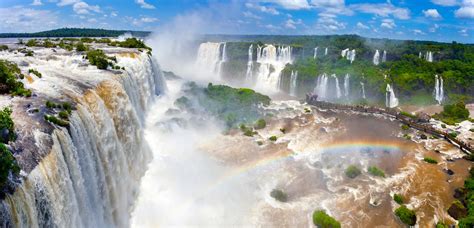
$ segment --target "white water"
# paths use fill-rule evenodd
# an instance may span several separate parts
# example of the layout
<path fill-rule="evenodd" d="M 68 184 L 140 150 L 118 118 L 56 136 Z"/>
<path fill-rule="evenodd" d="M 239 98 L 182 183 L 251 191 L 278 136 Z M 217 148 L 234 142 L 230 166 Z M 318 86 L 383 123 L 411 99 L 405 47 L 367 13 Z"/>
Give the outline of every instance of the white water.
<path fill-rule="evenodd" d="M 387 84 L 386 91 L 386 107 L 393 108 L 397 107 L 399 103 L 398 98 L 397 98 L 393 89 L 390 85 L 391 84 Z"/>
<path fill-rule="evenodd" d="M 339 81 L 336 75 L 334 74 L 332 74 L 331 77 L 333 77 L 335 80 L 336 94 L 336 98 L 338 98 L 339 99 L 342 95 L 339 83 Z"/>
<path fill-rule="evenodd" d="M 314 92 L 318 97 L 319 100 L 326 100 L 328 96 L 327 92 L 328 86 L 328 78 L 327 74 L 323 73 L 325 74 L 319 76 L 317 80 L 316 86 L 314 90 Z"/>
<path fill-rule="evenodd" d="M 329 55 L 328 54 L 328 48 L 326 46 L 325 51 L 325 56 Z"/>
<path fill-rule="evenodd" d="M 222 68 L 222 64 L 227 61 L 226 50 L 226 44 L 228 44 L 224 42 L 223 45 L 222 52 L 218 65 L 218 76 L 221 77 Z"/>
<path fill-rule="evenodd" d="M 433 53 L 430 51 L 426 52 L 426 53 L 425 57 L 426 61 L 431 62 L 433 62 Z"/>
<path fill-rule="evenodd" d="M 316 59 L 318 55 L 318 47 L 317 47 L 315 48 L 314 49 L 314 53 L 313 58 Z"/>
<path fill-rule="evenodd" d="M 347 58 L 352 64 L 355 60 L 356 54 L 356 50 L 354 49 L 351 51 L 349 51 Z"/>
<path fill-rule="evenodd" d="M 253 80 L 253 45 L 252 43 L 249 47 L 248 54 L 248 58 L 246 74 L 246 82 L 250 84 L 252 84 Z"/>
<path fill-rule="evenodd" d="M 387 54 L 386 50 L 383 51 L 382 62 L 386 62 Z"/>
<path fill-rule="evenodd" d="M 439 103 L 437 104 L 441 104 L 444 98 L 444 87 L 443 78 L 437 75 L 435 75 L 435 85 L 434 94 L 435 100 Z"/>
<path fill-rule="evenodd" d="M 345 49 L 341 51 L 341 55 L 344 59 L 350 50 L 349 48 Z"/>
<path fill-rule="evenodd" d="M 376 51 L 373 57 L 373 64 L 375 65 L 379 65 L 380 61 L 380 55 L 379 50 L 376 50 Z"/>
<path fill-rule="evenodd" d="M 290 82 L 290 94 L 291 96 L 295 96 L 296 98 L 297 94 L 297 85 L 298 71 L 291 71 Z"/>
<path fill-rule="evenodd" d="M 259 46 L 257 49 L 257 61 L 260 65 L 255 79 L 256 82 L 255 87 L 256 90 L 266 93 L 274 93 L 279 91 L 279 87 L 281 72 L 284 68 L 287 63 L 292 63 L 292 58 L 291 54 L 292 50 L 291 46 L 276 46 L 267 44 L 264 46 Z"/>
<path fill-rule="evenodd" d="M 344 78 L 344 93 L 345 97 L 349 97 L 350 93 L 349 95 L 350 91 L 350 75 L 348 74 L 346 74 Z"/>
<path fill-rule="evenodd" d="M 118 64 L 128 70 L 119 76 L 106 71 L 101 71 L 91 66 L 81 66 L 82 55 L 53 55 L 57 58 L 48 58 L 49 53 L 39 50 L 34 59 L 28 59 L 31 67 L 35 67 L 43 74 L 43 78 L 28 85 L 45 95 L 64 94 L 73 97 L 78 104 L 70 117 L 70 130 L 60 127 L 55 128 L 50 136 L 37 130 L 37 138 L 52 137 L 52 149 L 29 174 L 23 184 L 17 188 L 13 195 L 8 195 L 0 205 L 0 221 L 9 222 L 12 227 L 128 227 L 129 217 L 138 189 L 140 179 L 152 154 L 144 140 L 141 126 L 144 115 L 155 94 L 159 94 L 165 89 L 159 68 L 145 53 L 137 54 L 133 58 L 117 56 Z M 75 78 L 91 88 L 85 88 L 72 83 Z M 25 59 L 12 56 L 7 58 L 14 61 Z"/>
<path fill-rule="evenodd" d="M 366 85 L 362 82 L 360 82 L 361 88 L 362 98 L 365 99 L 366 99 L 365 86 Z"/>
<path fill-rule="evenodd" d="M 199 73 L 203 74 L 207 77 L 220 79 L 220 75 L 221 71 L 222 63 L 225 62 L 225 51 L 226 43 L 221 43 L 207 42 L 205 43 L 201 43 L 199 47 L 195 65 Z"/>

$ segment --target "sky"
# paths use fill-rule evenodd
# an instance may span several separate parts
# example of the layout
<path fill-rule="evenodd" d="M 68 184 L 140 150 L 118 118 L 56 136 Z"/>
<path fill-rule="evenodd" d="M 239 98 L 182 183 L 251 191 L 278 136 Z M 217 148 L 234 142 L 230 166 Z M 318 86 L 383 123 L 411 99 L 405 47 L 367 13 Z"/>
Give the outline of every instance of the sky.
<path fill-rule="evenodd" d="M 197 30 L 203 34 L 266 34 L 299 35 L 356 34 L 366 37 L 404 39 L 431 40 L 449 42 L 454 41 L 466 43 L 474 43 L 474 0 L 306 0 L 0 0 L 0 32 L 34 32 L 65 27 L 79 27 L 134 30 L 159 31 L 180 22 L 182 27 Z"/>

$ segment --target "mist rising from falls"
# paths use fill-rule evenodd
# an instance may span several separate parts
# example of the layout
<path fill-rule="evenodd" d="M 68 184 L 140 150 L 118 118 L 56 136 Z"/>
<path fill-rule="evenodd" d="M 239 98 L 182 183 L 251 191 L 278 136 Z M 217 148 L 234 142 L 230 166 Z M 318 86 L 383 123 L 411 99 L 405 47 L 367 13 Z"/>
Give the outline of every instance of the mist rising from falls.
<path fill-rule="evenodd" d="M 248 54 L 248 58 L 246 74 L 246 82 L 248 83 L 252 83 L 253 81 L 253 45 L 252 43 L 249 47 Z"/>
<path fill-rule="evenodd" d="M 219 79 L 221 76 L 221 71 L 222 65 L 226 60 L 226 52 L 225 54 L 226 47 L 226 43 L 205 42 L 207 43 L 201 43 L 199 47 L 196 62 L 195 64 L 197 69 L 202 73 L 207 75 L 211 77 L 211 78 L 215 78 Z"/>
<path fill-rule="evenodd" d="M 443 78 L 437 75 L 435 75 L 435 85 L 434 94 L 435 100 L 439 103 L 437 104 L 441 104 L 444 98 L 444 87 Z"/>
<path fill-rule="evenodd" d="M 350 93 L 350 75 L 348 74 L 346 74 L 344 78 L 344 95 L 347 97 L 349 97 Z"/>
<path fill-rule="evenodd" d="M 44 157 L 12 195 L 7 195 L 5 200 L 0 204 L 0 220 L 14 227 L 129 227 L 129 215 L 137 194 L 139 182 L 151 157 L 150 150 L 144 141 L 141 127 L 145 112 L 156 94 L 160 94 L 165 89 L 159 68 L 147 54 L 143 53 L 136 58 L 118 58 L 118 64 L 125 66 L 128 71 L 117 77 L 105 78 L 94 88 L 86 90 L 84 94 L 71 94 L 77 102 L 76 109 L 70 117 L 70 128 L 56 128 L 51 135 L 53 143 L 50 153 Z M 58 89 L 62 86 L 58 81 Z M 102 76 L 111 76 L 104 73 Z"/>
<path fill-rule="evenodd" d="M 260 65 L 255 79 L 255 88 L 260 91 L 266 92 L 270 92 L 270 93 L 279 91 L 279 88 L 281 72 L 284 68 L 287 63 L 292 63 L 292 46 L 277 46 L 267 44 L 263 46 L 258 46 L 257 51 L 257 61 Z"/>
<path fill-rule="evenodd" d="M 380 63 L 380 55 L 379 50 L 376 50 L 376 51 L 373 57 L 373 64 L 375 65 L 379 65 Z"/>
<path fill-rule="evenodd" d="M 390 85 L 391 84 L 387 84 L 386 91 L 386 107 L 393 108 L 397 107 L 399 104 L 398 98 L 396 96 L 393 89 Z"/>
<path fill-rule="evenodd" d="M 293 96 L 297 96 L 297 85 L 298 71 L 291 71 L 290 82 L 290 95 Z"/>

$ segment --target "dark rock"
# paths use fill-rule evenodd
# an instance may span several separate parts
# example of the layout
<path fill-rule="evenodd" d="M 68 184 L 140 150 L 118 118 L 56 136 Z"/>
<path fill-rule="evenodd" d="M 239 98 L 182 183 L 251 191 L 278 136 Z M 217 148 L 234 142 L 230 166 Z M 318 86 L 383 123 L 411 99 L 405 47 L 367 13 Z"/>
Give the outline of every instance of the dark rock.
<path fill-rule="evenodd" d="M 467 192 L 464 188 L 456 188 L 454 192 L 453 197 L 457 199 L 463 199 L 465 196 Z"/>
<path fill-rule="evenodd" d="M 461 218 L 463 218 L 467 216 L 467 212 L 468 212 L 464 205 L 459 201 L 457 200 L 455 200 L 449 208 L 448 210 L 448 214 L 452 217 L 457 220 Z"/>
<path fill-rule="evenodd" d="M 319 130 L 320 133 L 327 133 L 327 130 L 323 127 L 322 126 Z"/>
<path fill-rule="evenodd" d="M 427 114 L 428 113 L 421 112 L 418 115 L 418 122 L 424 123 L 428 123 L 431 118 L 432 117 Z"/>
<path fill-rule="evenodd" d="M 454 175 L 454 171 L 453 171 L 450 169 L 444 169 L 445 172 L 449 175 Z"/>
<path fill-rule="evenodd" d="M 424 134 L 421 134 L 420 137 L 421 139 L 426 140 L 427 138 L 428 137 Z"/>
<path fill-rule="evenodd" d="M 5 143 L 9 141 L 10 138 L 9 137 L 10 133 L 8 129 L 6 128 L 4 128 L 0 130 L 0 137 L 2 141 L 3 142 Z"/>

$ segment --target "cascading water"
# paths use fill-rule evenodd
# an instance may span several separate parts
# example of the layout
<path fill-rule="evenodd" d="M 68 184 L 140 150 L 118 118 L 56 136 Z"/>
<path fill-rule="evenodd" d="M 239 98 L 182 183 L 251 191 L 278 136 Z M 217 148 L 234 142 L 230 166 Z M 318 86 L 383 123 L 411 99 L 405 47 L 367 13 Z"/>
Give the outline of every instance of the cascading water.
<path fill-rule="evenodd" d="M 345 97 L 349 97 L 350 89 L 350 75 L 348 74 L 346 74 L 344 78 L 344 93 Z"/>
<path fill-rule="evenodd" d="M 314 49 L 314 53 L 313 58 L 316 59 L 318 54 L 318 47 L 317 47 L 315 48 Z"/>
<path fill-rule="evenodd" d="M 422 52 L 419 52 L 419 57 L 421 60 L 422 56 Z"/>
<path fill-rule="evenodd" d="M 340 87 L 338 78 L 337 77 L 335 74 L 332 74 L 331 77 L 333 77 L 335 80 L 336 94 L 336 98 L 338 98 L 338 99 L 342 96 Z"/>
<path fill-rule="evenodd" d="M 222 66 L 223 63 L 227 61 L 226 50 L 226 44 L 224 41 L 222 51 L 222 56 L 220 58 L 217 69 L 218 71 L 218 73 L 217 73 L 219 77 L 221 76 Z"/>
<path fill-rule="evenodd" d="M 437 104 L 441 104 L 444 98 L 443 78 L 437 75 L 435 75 L 435 88 L 434 92 L 435 100 L 439 103 Z"/>
<path fill-rule="evenodd" d="M 363 99 L 366 99 L 365 86 L 366 85 L 362 82 L 360 82 L 361 88 L 361 94 Z"/>
<path fill-rule="evenodd" d="M 293 96 L 297 96 L 297 85 L 298 71 L 291 71 L 290 82 L 290 95 Z"/>
<path fill-rule="evenodd" d="M 356 54 L 356 50 L 354 48 L 353 50 L 348 52 L 347 56 L 347 60 L 349 60 L 352 64 L 355 59 Z"/>
<path fill-rule="evenodd" d="M 62 88 L 77 102 L 75 111 L 71 114 L 69 130 L 60 126 L 51 132 L 52 144 L 50 151 L 28 175 L 24 181 L 12 195 L 8 195 L 0 204 L 0 224 L 4 227 L 128 227 L 130 211 L 134 203 L 140 181 L 151 158 L 150 150 L 144 140 L 141 126 L 145 111 L 155 94 L 160 94 L 165 88 L 161 72 L 153 59 L 143 52 L 132 58 L 117 57 L 119 65 L 126 67 L 127 71 L 118 77 L 105 71 L 90 70 L 79 67 L 82 56 L 57 56 L 58 61 L 49 59 L 46 65 L 37 57 L 33 63 L 40 68 L 45 77 L 42 82 L 50 88 L 58 89 Z M 98 80 L 97 85 L 83 92 L 62 80 L 79 75 L 88 84 Z M 50 89 L 42 91 L 48 94 L 56 92 Z M 39 131 L 38 137 L 48 137 Z M 63 64 L 71 61 L 74 64 Z M 79 68 L 84 69 L 83 73 Z"/>
<path fill-rule="evenodd" d="M 391 84 L 387 84 L 386 91 L 386 107 L 392 108 L 397 107 L 399 103 L 398 99 L 395 94 L 393 88 L 389 85 Z"/>
<path fill-rule="evenodd" d="M 248 54 L 248 58 L 246 74 L 246 82 L 250 84 L 253 82 L 253 45 L 252 43 L 249 47 Z"/>
<path fill-rule="evenodd" d="M 257 61 L 260 65 L 256 76 L 256 80 L 255 89 L 266 92 L 276 92 L 279 90 L 279 86 L 281 73 L 287 63 L 291 63 L 292 59 L 291 54 L 292 50 L 291 46 L 280 46 L 276 47 L 273 45 L 267 45 L 263 46 L 259 46 L 257 49 Z"/>
<path fill-rule="evenodd" d="M 382 58 L 382 62 L 386 62 L 387 53 L 385 49 L 383 52 Z"/>
<path fill-rule="evenodd" d="M 380 55 L 379 50 L 376 50 L 376 51 L 373 57 L 373 64 L 375 65 L 379 65 L 380 61 Z"/>
<path fill-rule="evenodd" d="M 431 51 L 427 51 L 425 56 L 426 60 L 426 61 L 431 62 L 433 62 L 433 53 Z"/>
<path fill-rule="evenodd" d="M 344 59 L 348 53 L 349 51 L 350 53 L 350 49 L 348 48 L 341 51 L 341 55 Z"/>
<path fill-rule="evenodd" d="M 317 80 L 316 86 L 314 90 L 314 93 L 317 94 L 319 99 L 322 100 L 326 100 L 328 97 L 327 93 L 328 85 L 328 78 L 327 74 L 323 73 L 325 74 L 319 76 Z"/>
<path fill-rule="evenodd" d="M 326 46 L 325 51 L 325 56 L 329 55 L 328 54 L 328 48 Z"/>
<path fill-rule="evenodd" d="M 221 43 L 207 42 L 205 43 L 201 43 L 199 47 L 196 62 L 196 67 L 201 73 L 211 75 L 212 77 L 216 77 L 220 78 L 222 63 L 226 61 L 225 56 L 226 43 Z"/>

